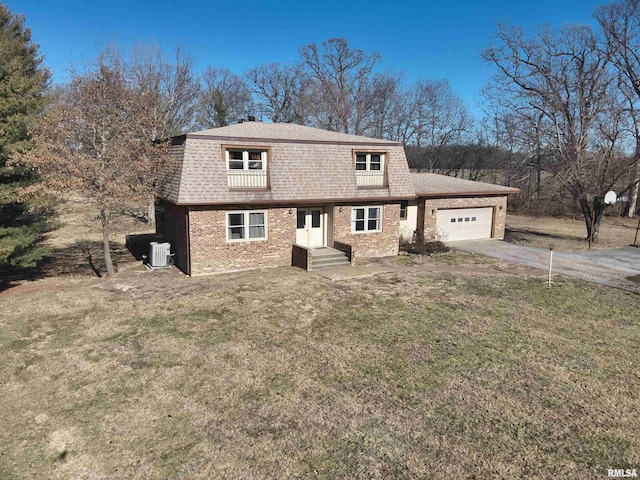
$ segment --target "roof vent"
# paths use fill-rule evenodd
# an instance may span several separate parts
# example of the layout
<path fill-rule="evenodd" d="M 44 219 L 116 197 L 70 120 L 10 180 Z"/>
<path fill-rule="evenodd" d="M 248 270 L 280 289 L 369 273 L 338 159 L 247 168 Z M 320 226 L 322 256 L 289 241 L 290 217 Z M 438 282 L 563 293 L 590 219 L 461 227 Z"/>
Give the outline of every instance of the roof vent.
<path fill-rule="evenodd" d="M 255 122 L 256 121 L 256 117 L 252 115 L 249 115 L 247 121 L 251 122 Z"/>

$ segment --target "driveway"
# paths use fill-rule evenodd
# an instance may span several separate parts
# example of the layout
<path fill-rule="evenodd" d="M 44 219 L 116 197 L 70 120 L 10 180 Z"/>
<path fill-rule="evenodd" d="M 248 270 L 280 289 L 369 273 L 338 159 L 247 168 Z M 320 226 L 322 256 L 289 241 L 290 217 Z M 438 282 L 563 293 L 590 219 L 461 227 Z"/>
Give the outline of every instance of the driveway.
<path fill-rule="evenodd" d="M 616 287 L 640 294 L 640 248 L 629 247 L 622 249 L 598 250 L 576 253 L 553 252 L 553 275 L 560 274 L 588 281 Z M 472 241 L 452 242 L 448 245 L 458 250 L 479 254 L 524 265 L 530 267 L 548 271 L 549 261 L 549 250 L 502 241 L 492 240 Z"/>

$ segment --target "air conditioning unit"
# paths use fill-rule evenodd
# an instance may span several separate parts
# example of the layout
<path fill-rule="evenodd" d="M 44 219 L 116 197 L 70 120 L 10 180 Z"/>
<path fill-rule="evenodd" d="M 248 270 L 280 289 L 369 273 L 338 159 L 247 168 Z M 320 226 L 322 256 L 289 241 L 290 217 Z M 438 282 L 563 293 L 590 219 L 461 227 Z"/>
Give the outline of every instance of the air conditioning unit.
<path fill-rule="evenodd" d="M 149 263 L 151 268 L 160 268 L 169 266 L 170 250 L 170 243 L 150 242 L 150 248 Z"/>

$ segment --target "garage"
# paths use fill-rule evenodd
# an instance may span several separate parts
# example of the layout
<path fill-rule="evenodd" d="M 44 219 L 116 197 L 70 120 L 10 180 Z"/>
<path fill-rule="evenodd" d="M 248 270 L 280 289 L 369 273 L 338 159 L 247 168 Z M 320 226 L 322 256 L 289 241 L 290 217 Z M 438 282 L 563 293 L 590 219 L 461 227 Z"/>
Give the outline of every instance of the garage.
<path fill-rule="evenodd" d="M 403 238 L 410 241 L 421 241 L 428 242 L 438 240 L 448 242 L 482 239 L 502 239 L 504 235 L 507 210 L 507 196 L 520 192 L 517 188 L 469 180 L 426 172 L 413 172 L 411 177 L 416 195 L 416 200 L 407 204 L 405 215 L 400 218 L 400 231 Z"/>
<path fill-rule="evenodd" d="M 450 209 L 440 209 L 437 211 L 436 230 L 443 241 L 452 241 L 482 239 L 488 239 L 492 237 L 493 207 L 486 207 L 482 208 Z"/>

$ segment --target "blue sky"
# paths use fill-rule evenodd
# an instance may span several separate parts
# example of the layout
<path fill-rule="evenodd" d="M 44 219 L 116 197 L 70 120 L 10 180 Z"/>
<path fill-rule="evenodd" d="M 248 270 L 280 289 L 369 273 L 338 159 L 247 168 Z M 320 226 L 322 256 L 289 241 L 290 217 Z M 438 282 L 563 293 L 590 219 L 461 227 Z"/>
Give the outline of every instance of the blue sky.
<path fill-rule="evenodd" d="M 478 107 L 480 91 L 492 75 L 493 69 L 481 61 L 480 54 L 495 30 L 496 22 L 507 22 L 514 25 L 535 26 L 543 24 L 558 25 L 577 22 L 592 23 L 591 15 L 595 6 L 606 2 L 592 0 L 574 1 L 554 0 L 522 1 L 415 1 L 399 2 L 331 0 L 317 1 L 202 1 L 134 0 L 130 1 L 4 0 L 13 12 L 26 14 L 27 24 L 54 74 L 54 81 L 64 81 L 69 66 L 90 63 L 100 48 L 111 41 L 125 49 L 138 42 L 159 44 L 170 51 L 179 46 L 196 57 L 200 68 L 208 66 L 227 67 L 239 74 L 252 67 L 271 62 L 288 63 L 296 59 L 299 47 L 312 42 L 319 43 L 333 37 L 347 37 L 351 46 L 368 52 L 377 51 L 382 55 L 380 69 L 401 70 L 409 82 L 418 78 L 448 79 L 456 92 L 464 98 L 476 115 L 480 114 Z"/>

